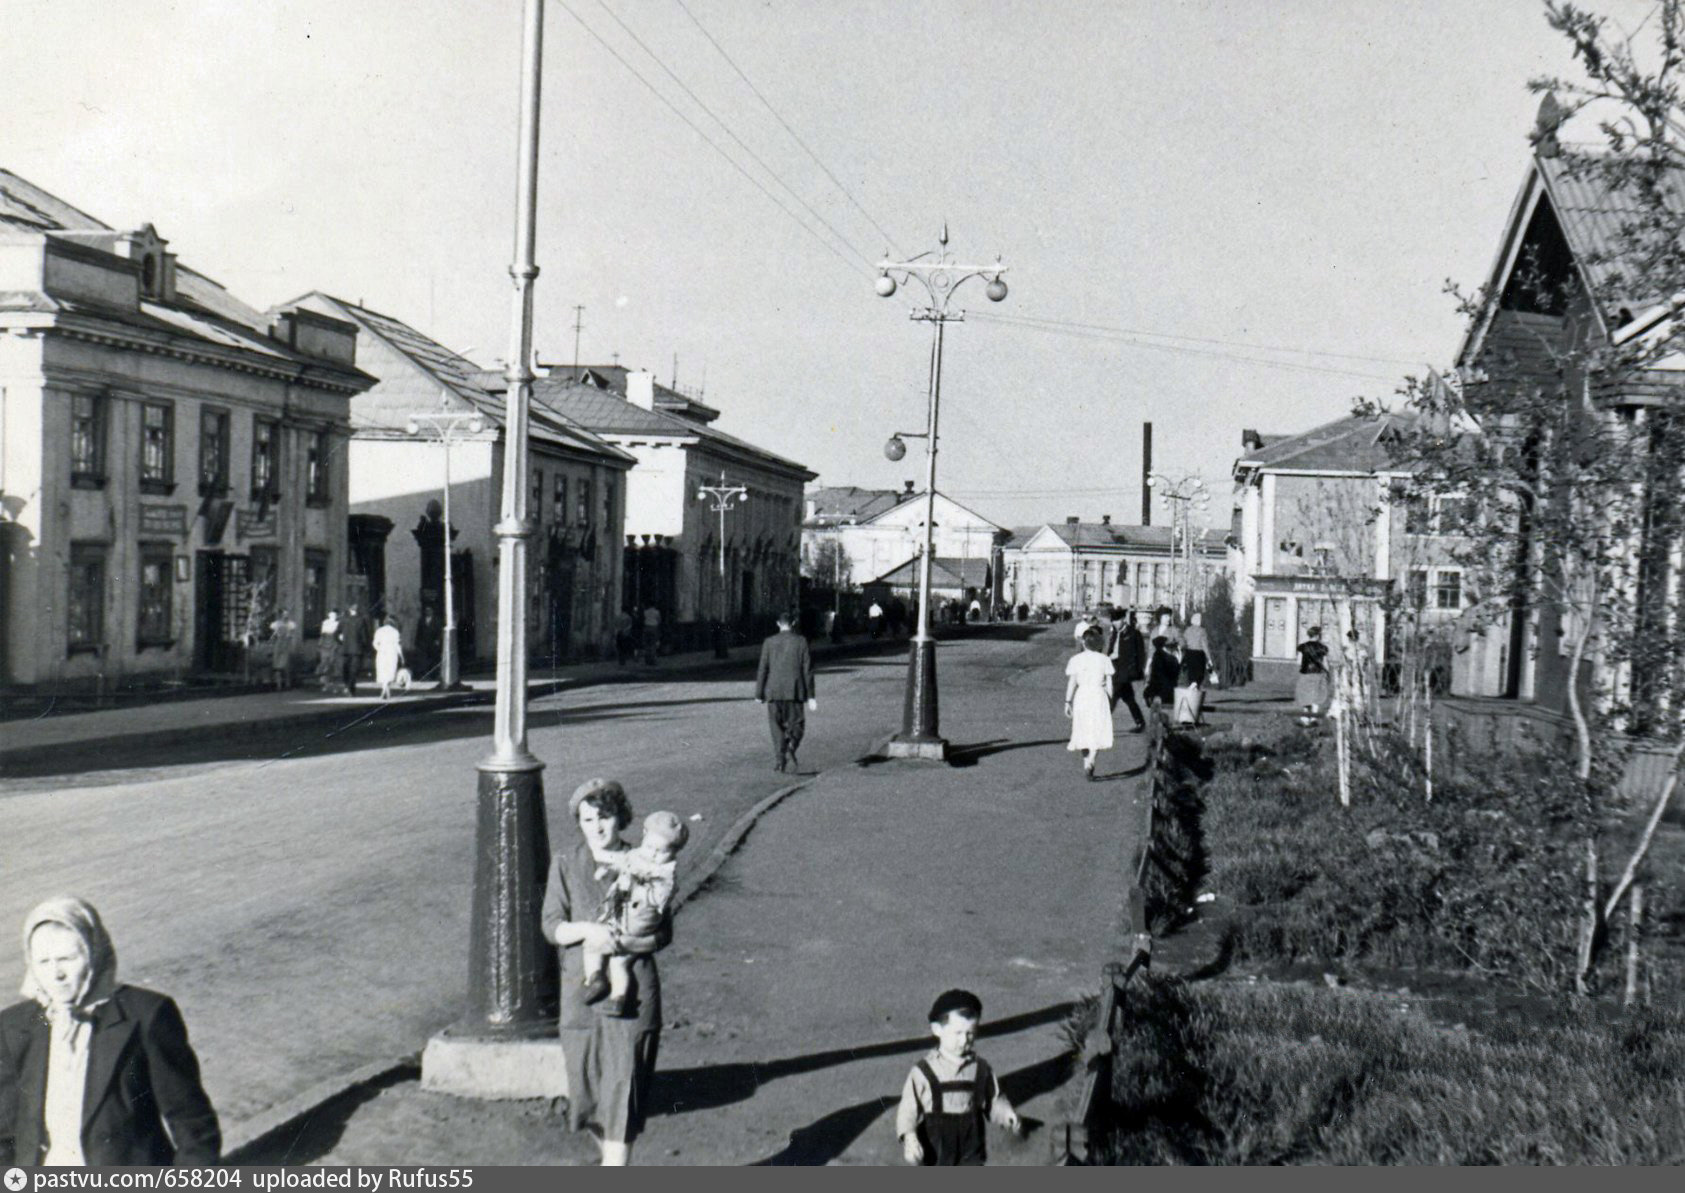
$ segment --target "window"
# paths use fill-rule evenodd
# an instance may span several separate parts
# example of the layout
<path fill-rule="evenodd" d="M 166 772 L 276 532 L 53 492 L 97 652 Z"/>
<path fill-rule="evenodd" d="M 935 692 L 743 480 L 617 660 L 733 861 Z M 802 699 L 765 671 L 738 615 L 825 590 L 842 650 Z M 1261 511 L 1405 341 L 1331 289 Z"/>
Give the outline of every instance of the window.
<path fill-rule="evenodd" d="M 306 549 L 304 563 L 302 604 L 304 637 L 318 638 L 327 609 L 329 555 L 326 551 Z"/>
<path fill-rule="evenodd" d="M 170 544 L 154 544 L 142 543 L 139 548 L 140 574 L 137 631 L 137 649 L 152 646 L 166 646 L 172 643 L 173 550 Z"/>
<path fill-rule="evenodd" d="M 1432 513 L 1429 499 L 1425 494 L 1407 494 L 1404 499 L 1405 509 L 1405 530 L 1407 534 L 1423 535 L 1432 533 Z"/>
<path fill-rule="evenodd" d="M 307 478 L 307 503 L 316 506 L 324 506 L 331 503 L 329 457 L 330 439 L 328 430 L 323 429 L 311 432 L 308 439 L 306 464 Z"/>
<path fill-rule="evenodd" d="M 224 495 L 229 487 L 229 439 L 230 417 L 226 410 L 206 408 L 201 411 L 200 445 L 200 469 L 199 490 L 202 495 Z"/>
<path fill-rule="evenodd" d="M 554 479 L 553 510 L 553 519 L 558 524 L 565 524 L 567 514 L 568 480 L 566 474 L 558 473 Z"/>
<path fill-rule="evenodd" d="M 576 523 L 582 526 L 588 526 L 590 522 L 591 508 L 592 485 L 589 479 L 581 478 L 578 483 Z"/>
<path fill-rule="evenodd" d="M 1407 600 L 1410 608 L 1417 610 L 1426 608 L 1428 599 L 1428 574 L 1426 570 L 1418 569 L 1413 569 L 1408 573 L 1407 582 Z"/>
<path fill-rule="evenodd" d="M 72 400 L 71 445 L 73 487 L 98 488 L 105 484 L 105 432 L 107 399 L 103 395 L 87 394 L 75 394 Z"/>
<path fill-rule="evenodd" d="M 1461 572 L 1455 569 L 1441 569 L 1437 572 L 1435 590 L 1435 608 L 1442 610 L 1459 610 L 1462 606 Z"/>
<path fill-rule="evenodd" d="M 529 514 L 535 523 L 543 521 L 544 507 L 543 501 L 545 493 L 544 476 L 543 471 L 535 468 L 532 472 L 531 483 L 531 496 Z"/>
<path fill-rule="evenodd" d="M 103 641 L 106 548 L 101 544 L 73 544 L 71 548 L 68 588 L 68 648 L 70 653 L 98 650 Z"/>
<path fill-rule="evenodd" d="M 168 494 L 174 490 L 174 446 L 173 403 L 144 402 L 142 408 L 140 483 L 143 492 Z"/>
<path fill-rule="evenodd" d="M 615 482 L 613 475 L 609 475 L 604 478 L 603 485 L 603 526 L 605 533 L 612 532 L 614 525 Z"/>
<path fill-rule="evenodd" d="M 278 424 L 273 420 L 254 417 L 251 476 L 251 497 L 254 502 L 273 502 L 279 495 L 278 489 L 280 440 Z"/>

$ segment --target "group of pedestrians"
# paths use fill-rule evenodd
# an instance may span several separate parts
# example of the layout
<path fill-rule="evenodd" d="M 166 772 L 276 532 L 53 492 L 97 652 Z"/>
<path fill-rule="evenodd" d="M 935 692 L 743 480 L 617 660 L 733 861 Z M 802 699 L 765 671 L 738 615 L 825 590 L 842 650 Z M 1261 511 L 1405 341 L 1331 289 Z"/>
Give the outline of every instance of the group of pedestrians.
<path fill-rule="evenodd" d="M 354 602 L 342 617 L 337 609 L 329 609 L 319 629 L 316 677 L 324 693 L 356 696 L 358 682 L 365 669 L 365 663 L 372 657 L 374 682 L 379 685 L 381 700 L 390 699 L 394 686 L 404 691 L 409 685 L 409 672 L 406 667 L 402 633 L 395 618 L 389 615 L 381 619 L 378 627 L 373 625 Z"/>
<path fill-rule="evenodd" d="M 1113 712 L 1121 702 L 1132 716 L 1132 732 L 1144 732 L 1146 720 L 1134 686 L 1141 683 L 1140 699 L 1150 708 L 1170 706 L 1178 719 L 1197 724 L 1202 720 L 1204 690 L 1210 677 L 1209 644 L 1200 613 L 1195 612 L 1186 626 L 1177 626 L 1169 609 L 1158 609 L 1149 640 L 1138 624 L 1137 611 L 1114 607 L 1106 614 L 1085 614 L 1077 619 L 1072 631 L 1080 649 L 1066 664 L 1065 716 L 1073 722 L 1067 750 L 1081 753 L 1086 779 L 1095 780 L 1098 754 L 1114 745 Z"/>
<path fill-rule="evenodd" d="M 1348 630 L 1341 645 L 1324 641 L 1322 626 L 1311 626 L 1306 631 L 1306 638 L 1296 646 L 1300 669 L 1295 684 L 1294 702 L 1300 709 L 1299 720 L 1305 726 L 1315 725 L 1321 717 L 1342 709 L 1363 720 L 1373 719 L 1377 694 L 1372 658 L 1357 629 Z"/>

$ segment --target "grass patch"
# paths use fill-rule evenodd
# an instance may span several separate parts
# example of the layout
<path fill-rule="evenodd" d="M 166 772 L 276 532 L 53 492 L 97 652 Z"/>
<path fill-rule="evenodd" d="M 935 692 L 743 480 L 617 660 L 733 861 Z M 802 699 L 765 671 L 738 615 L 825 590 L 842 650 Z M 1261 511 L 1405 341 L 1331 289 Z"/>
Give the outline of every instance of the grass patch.
<path fill-rule="evenodd" d="M 1100 1141 L 1099 1160 L 1115 1164 L 1675 1164 L 1685 1161 L 1685 1017 L 1669 1011 L 1613 1020 L 1567 1009 L 1479 1033 L 1437 1027 L 1395 1002 L 1362 992 L 1277 985 L 1189 984 L 1150 975 L 1128 987 L 1113 1035 L 1115 1128 Z"/>

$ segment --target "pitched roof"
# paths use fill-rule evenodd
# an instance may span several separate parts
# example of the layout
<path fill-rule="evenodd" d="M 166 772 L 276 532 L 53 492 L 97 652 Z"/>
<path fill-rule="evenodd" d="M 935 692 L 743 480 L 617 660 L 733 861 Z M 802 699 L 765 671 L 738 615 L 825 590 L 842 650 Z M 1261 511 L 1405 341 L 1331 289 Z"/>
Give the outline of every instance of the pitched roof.
<path fill-rule="evenodd" d="M 1635 222 L 1643 219 L 1648 211 L 1636 194 L 1612 189 L 1595 167 L 1584 166 L 1585 159 L 1603 156 L 1601 148 L 1577 147 L 1569 156 L 1535 157 L 1534 161 L 1570 249 L 1595 286 L 1606 286 L 1622 268 L 1620 257 Z M 1662 179 L 1662 203 L 1673 216 L 1685 216 L 1685 180 L 1670 170 Z M 1626 296 L 1638 302 L 1655 296 L 1634 293 Z"/>
<path fill-rule="evenodd" d="M 806 500 L 814 512 L 808 521 L 816 524 L 830 524 L 838 522 L 862 522 L 894 508 L 913 495 L 901 490 L 867 489 L 851 486 L 834 486 L 812 489 L 807 492 Z"/>
<path fill-rule="evenodd" d="M 507 409 L 503 396 L 486 390 L 477 380 L 482 371 L 476 364 L 394 317 L 315 290 L 298 301 L 316 300 L 359 326 L 365 335 L 374 335 L 443 389 L 498 427 L 506 425 Z M 535 441 L 628 462 L 634 457 L 556 412 L 534 408 L 529 429 Z M 358 422 L 359 407 L 367 408 L 382 395 L 378 391 L 353 403 L 354 422 Z"/>
<path fill-rule="evenodd" d="M 940 588 L 985 587 L 989 576 L 989 562 L 987 558 L 938 556 L 932 558 L 932 586 Z M 888 585 L 892 587 L 915 586 L 920 582 L 920 559 L 916 556 L 867 583 Z"/>
<path fill-rule="evenodd" d="M 697 398 L 654 381 L 653 385 L 655 408 L 669 411 L 700 422 L 710 423 L 719 417 L 720 411 Z M 607 365 L 578 365 L 578 375 L 588 383 L 593 383 L 622 395 L 627 393 L 629 375 L 633 370 L 623 364 Z M 553 366 L 554 372 L 560 374 L 573 372 L 573 366 Z"/>
<path fill-rule="evenodd" d="M 1093 550 L 1139 551 L 1168 553 L 1172 547 L 1173 527 L 1164 525 L 1147 526 L 1088 522 L 1067 522 L 1048 523 L 1013 529 L 1009 547 L 1020 549 L 1045 529 L 1053 534 L 1074 551 Z M 1223 542 L 1217 531 L 1206 528 L 1200 531 L 1199 543 L 1202 550 L 1212 550 Z"/>
<path fill-rule="evenodd" d="M 600 435 L 652 435 L 676 437 L 718 446 L 752 458 L 765 465 L 799 474 L 806 480 L 815 477 L 805 466 L 698 421 L 660 408 L 646 410 L 612 391 L 559 374 L 534 379 L 532 392 L 535 405 L 541 405 Z M 500 393 L 507 387 L 502 375 L 484 370 L 479 375 L 480 381 Z"/>
<path fill-rule="evenodd" d="M 1413 417 L 1404 414 L 1387 413 L 1375 416 L 1354 415 L 1327 423 L 1302 433 L 1277 439 L 1237 461 L 1235 469 L 1323 472 L 1344 474 L 1377 472 L 1396 466 L 1398 454 L 1391 441 L 1393 435 L 1413 424 Z"/>
<path fill-rule="evenodd" d="M 10 312 L 92 317 L 155 335 L 249 353 L 310 370 L 309 376 L 342 388 L 349 383 L 360 390 L 373 380 L 354 368 L 302 352 L 272 334 L 273 315 L 246 304 L 214 280 L 178 261 L 174 270 L 175 293 L 168 302 L 143 296 L 134 307 L 28 291 L 7 291 L 0 308 Z M 110 226 L 8 170 L 0 169 L 0 231 L 40 234 L 60 243 L 72 244 L 114 255 L 132 234 Z"/>

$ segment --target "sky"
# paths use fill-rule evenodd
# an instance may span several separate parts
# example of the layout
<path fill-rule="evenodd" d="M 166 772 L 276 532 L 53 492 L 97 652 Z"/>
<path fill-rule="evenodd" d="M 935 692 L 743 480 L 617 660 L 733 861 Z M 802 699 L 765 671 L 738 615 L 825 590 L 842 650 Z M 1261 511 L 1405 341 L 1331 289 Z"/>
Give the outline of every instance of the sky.
<path fill-rule="evenodd" d="M 944 226 L 960 263 L 1004 262 L 1010 295 L 996 307 L 972 281 L 953 302 L 976 316 L 947 328 L 938 487 L 1003 526 L 1078 517 L 1140 520 L 1140 424 L 1153 422 L 1155 468 L 1209 485 L 1212 524 L 1223 524 L 1242 431 L 1302 432 L 1454 355 L 1461 326 L 1444 282 L 1481 283 L 1528 163 L 1533 75 L 1574 73 L 1565 47 L 1533 0 L 629 0 L 547 0 L 538 216 L 537 347 L 541 361 L 571 365 L 579 305 L 581 361 L 643 366 L 721 409 L 720 427 L 809 466 L 824 484 L 893 488 L 924 474 L 919 445 L 897 464 L 883 456 L 887 436 L 924 427 L 931 329 L 910 319 L 910 292 L 878 298 L 874 263 L 934 250 Z M 486 363 L 509 354 L 521 0 L 0 0 L 0 164 L 115 226 L 154 224 L 184 261 L 262 308 L 317 288 L 396 316 Z M 1627 30 L 1640 28 L 1654 0 L 1593 2 Z"/>

